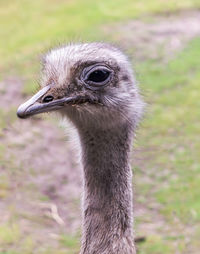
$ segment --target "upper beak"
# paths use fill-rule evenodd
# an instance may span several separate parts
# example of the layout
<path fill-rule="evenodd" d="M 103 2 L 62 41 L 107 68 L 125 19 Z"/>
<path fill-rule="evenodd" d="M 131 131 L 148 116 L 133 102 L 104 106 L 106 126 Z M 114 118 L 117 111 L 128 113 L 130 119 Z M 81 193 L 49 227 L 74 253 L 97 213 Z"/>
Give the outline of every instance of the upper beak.
<path fill-rule="evenodd" d="M 51 88 L 50 85 L 44 87 L 31 98 L 27 101 L 21 105 L 19 107 L 17 111 L 17 116 L 20 118 L 26 118 L 33 115 L 45 112 L 48 112 L 53 110 L 57 110 L 61 108 L 66 104 L 74 101 L 74 97 L 71 97 L 54 100 L 50 102 L 46 103 L 41 103 L 37 101 L 44 96 L 50 89 Z"/>

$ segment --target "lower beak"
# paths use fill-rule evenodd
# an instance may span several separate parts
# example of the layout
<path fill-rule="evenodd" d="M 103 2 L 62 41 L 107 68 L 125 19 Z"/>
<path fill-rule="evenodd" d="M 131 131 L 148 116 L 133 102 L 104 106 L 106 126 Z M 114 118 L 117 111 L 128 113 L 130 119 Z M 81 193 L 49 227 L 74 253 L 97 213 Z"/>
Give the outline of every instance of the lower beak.
<path fill-rule="evenodd" d="M 26 118 L 33 115 L 41 113 L 46 112 L 57 110 L 62 108 L 64 105 L 74 101 L 74 97 L 71 97 L 59 99 L 46 103 L 41 103 L 37 101 L 42 98 L 47 92 L 52 87 L 48 86 L 46 86 L 43 88 L 30 99 L 26 102 L 19 106 L 18 110 L 17 111 L 17 116 L 20 118 Z"/>

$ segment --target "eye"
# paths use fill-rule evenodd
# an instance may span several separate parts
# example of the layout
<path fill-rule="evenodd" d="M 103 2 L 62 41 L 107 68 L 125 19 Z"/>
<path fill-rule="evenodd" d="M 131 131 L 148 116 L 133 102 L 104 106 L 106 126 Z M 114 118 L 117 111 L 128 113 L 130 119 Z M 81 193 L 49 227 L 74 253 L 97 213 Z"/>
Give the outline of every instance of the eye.
<path fill-rule="evenodd" d="M 114 74 L 114 71 L 109 67 L 104 65 L 94 64 L 96 65 L 89 66 L 84 69 L 83 70 L 81 74 L 81 80 L 88 89 L 96 91 L 96 90 L 100 90 L 106 86 L 109 85 L 110 82 L 108 81 L 112 81 L 112 78 Z"/>
<path fill-rule="evenodd" d="M 48 95 L 44 97 L 43 100 L 44 103 L 47 103 L 53 100 L 55 98 L 51 95 Z"/>
<path fill-rule="evenodd" d="M 95 82 L 96 83 L 100 83 L 106 81 L 110 75 L 110 72 L 108 70 L 104 69 L 100 70 L 100 68 L 98 71 L 98 69 L 94 71 L 89 74 L 87 78 L 87 81 Z"/>

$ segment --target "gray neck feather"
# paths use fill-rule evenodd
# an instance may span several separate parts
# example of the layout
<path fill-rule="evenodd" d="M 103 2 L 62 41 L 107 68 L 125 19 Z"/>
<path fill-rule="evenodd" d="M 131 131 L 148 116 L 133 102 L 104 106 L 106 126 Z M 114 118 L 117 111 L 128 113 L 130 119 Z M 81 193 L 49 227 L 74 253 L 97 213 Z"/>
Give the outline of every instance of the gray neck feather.
<path fill-rule="evenodd" d="M 100 129 L 96 130 L 92 129 L 89 132 L 79 128 L 79 132 L 82 148 L 82 156 L 84 171 L 84 195 L 83 228 L 83 234 L 81 254 L 135 254 L 135 250 L 133 241 L 132 218 L 132 173 L 129 164 L 129 155 L 132 141 L 132 130 L 128 124 L 125 124 L 115 129 L 102 130 Z"/>

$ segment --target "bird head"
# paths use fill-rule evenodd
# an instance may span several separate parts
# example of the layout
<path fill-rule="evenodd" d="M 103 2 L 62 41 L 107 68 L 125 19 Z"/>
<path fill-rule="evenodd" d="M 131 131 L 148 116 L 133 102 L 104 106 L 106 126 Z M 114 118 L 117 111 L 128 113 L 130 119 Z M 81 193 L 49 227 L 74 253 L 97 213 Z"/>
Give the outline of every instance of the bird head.
<path fill-rule="evenodd" d="M 142 110 L 143 104 L 139 94 L 132 70 L 126 57 L 120 50 L 108 44 L 100 43 L 86 43 L 84 44 L 74 44 L 51 50 L 43 57 L 42 68 L 41 83 L 40 81 L 41 88 L 33 97 L 23 104 L 19 106 L 17 113 L 18 117 L 25 118 L 41 113 L 46 112 L 56 111 L 69 118 L 76 124 L 83 125 L 105 125 L 103 126 L 117 125 L 119 121 L 132 121 L 136 124 L 140 117 Z"/>

